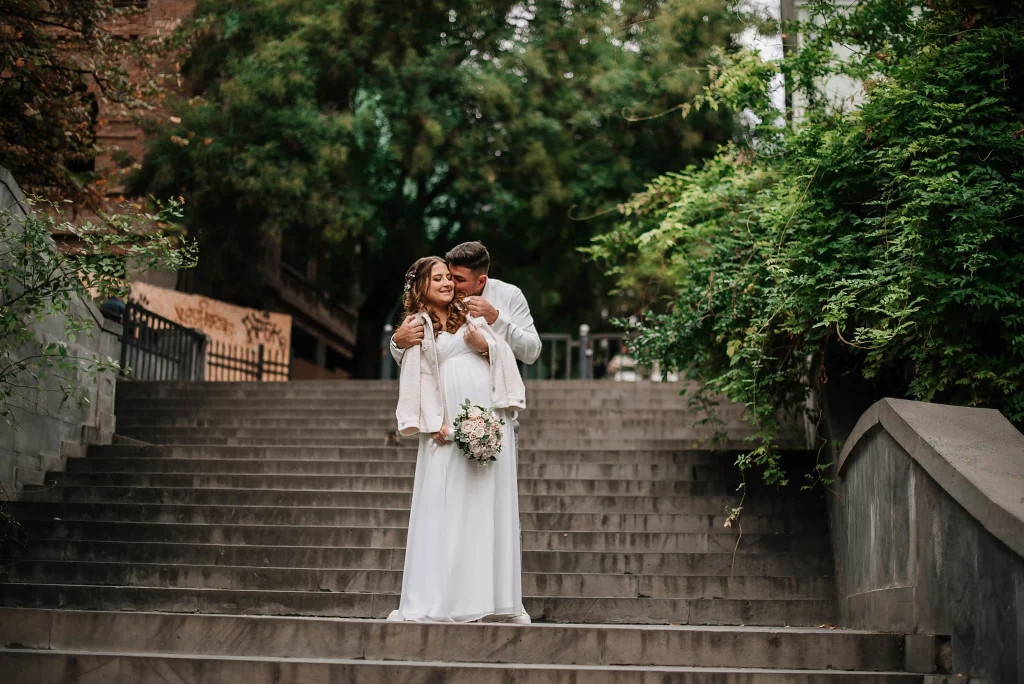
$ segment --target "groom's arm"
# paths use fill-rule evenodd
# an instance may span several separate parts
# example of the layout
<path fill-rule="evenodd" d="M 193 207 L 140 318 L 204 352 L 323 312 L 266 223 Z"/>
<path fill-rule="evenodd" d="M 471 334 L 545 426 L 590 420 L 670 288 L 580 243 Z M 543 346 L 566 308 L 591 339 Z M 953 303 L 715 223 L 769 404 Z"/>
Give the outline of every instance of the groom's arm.
<path fill-rule="evenodd" d="M 398 348 L 395 343 L 394 336 L 392 336 L 389 345 L 392 357 L 399 366 L 401 366 L 405 354 L 405 350 Z"/>
<path fill-rule="evenodd" d="M 540 355 L 542 344 L 534 323 L 527 301 L 520 289 L 516 288 L 509 302 L 508 310 L 500 310 L 492 328 L 497 334 L 502 335 L 510 346 L 516 358 L 526 364 L 533 364 Z"/>
<path fill-rule="evenodd" d="M 408 316 L 395 332 L 390 341 L 389 346 L 392 356 L 398 365 L 401 366 L 405 353 L 406 349 L 422 342 L 424 331 L 423 323 L 412 316 Z"/>

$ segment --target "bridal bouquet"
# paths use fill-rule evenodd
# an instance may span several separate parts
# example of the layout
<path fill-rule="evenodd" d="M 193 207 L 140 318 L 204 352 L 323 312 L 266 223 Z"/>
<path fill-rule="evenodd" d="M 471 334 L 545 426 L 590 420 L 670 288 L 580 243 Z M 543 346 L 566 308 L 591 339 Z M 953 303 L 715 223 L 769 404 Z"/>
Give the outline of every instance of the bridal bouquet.
<path fill-rule="evenodd" d="M 451 438 L 466 456 L 482 466 L 497 460 L 496 455 L 500 452 L 502 444 L 502 427 L 506 423 L 497 417 L 492 409 L 473 405 L 467 399 L 461 407 L 462 411 L 455 419 Z"/>

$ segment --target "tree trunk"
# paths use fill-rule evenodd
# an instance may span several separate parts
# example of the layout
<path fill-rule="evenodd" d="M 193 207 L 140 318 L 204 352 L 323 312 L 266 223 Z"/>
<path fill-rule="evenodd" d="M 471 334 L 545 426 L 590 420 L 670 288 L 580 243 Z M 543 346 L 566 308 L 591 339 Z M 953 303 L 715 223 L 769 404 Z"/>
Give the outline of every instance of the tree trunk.
<path fill-rule="evenodd" d="M 352 367 L 354 377 L 364 379 L 379 378 L 383 326 L 387 323 L 395 324 L 395 320 L 388 320 L 400 295 L 400 278 L 395 277 L 394 283 L 381 284 L 372 291 L 360 308 L 356 343 Z"/>

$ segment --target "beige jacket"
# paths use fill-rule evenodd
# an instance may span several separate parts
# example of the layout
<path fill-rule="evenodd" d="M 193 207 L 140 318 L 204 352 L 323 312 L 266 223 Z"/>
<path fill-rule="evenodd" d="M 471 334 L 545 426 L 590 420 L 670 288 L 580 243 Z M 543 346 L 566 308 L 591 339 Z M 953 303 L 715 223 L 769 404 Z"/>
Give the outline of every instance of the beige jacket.
<path fill-rule="evenodd" d="M 435 339 L 429 314 L 419 313 L 425 327 L 424 342 L 405 351 L 399 382 L 399 399 L 396 411 L 399 431 L 403 435 L 438 432 L 446 419 L 452 420 L 459 407 L 446 407 L 441 388 L 439 363 Z M 491 403 L 494 408 L 518 411 L 526 409 L 525 388 L 512 349 L 504 339 L 496 335 L 483 318 L 473 319 L 487 341 L 490 364 Z"/>

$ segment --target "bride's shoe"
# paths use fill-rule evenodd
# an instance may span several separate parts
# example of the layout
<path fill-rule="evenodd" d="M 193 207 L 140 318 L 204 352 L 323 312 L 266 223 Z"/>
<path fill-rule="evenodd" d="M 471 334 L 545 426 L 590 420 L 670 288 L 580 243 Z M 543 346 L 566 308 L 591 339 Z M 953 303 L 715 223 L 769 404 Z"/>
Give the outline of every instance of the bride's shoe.
<path fill-rule="evenodd" d="M 528 613 L 523 613 L 513 617 L 509 619 L 509 623 L 521 625 L 528 625 L 532 623 L 532 621 Z"/>

